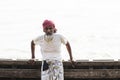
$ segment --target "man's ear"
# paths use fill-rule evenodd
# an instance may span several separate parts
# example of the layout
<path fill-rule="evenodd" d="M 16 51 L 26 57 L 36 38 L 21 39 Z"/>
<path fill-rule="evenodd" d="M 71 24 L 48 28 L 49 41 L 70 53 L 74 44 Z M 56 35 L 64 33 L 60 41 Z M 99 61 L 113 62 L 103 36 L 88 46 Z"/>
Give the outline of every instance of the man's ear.
<path fill-rule="evenodd" d="M 54 33 L 58 32 L 57 31 L 56 27 L 54 30 Z"/>

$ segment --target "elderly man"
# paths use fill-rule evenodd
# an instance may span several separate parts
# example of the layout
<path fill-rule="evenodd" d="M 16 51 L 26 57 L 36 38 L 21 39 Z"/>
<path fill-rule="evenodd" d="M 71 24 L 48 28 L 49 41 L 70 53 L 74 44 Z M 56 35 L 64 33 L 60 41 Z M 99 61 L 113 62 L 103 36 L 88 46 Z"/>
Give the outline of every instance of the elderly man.
<path fill-rule="evenodd" d="M 41 48 L 42 59 L 41 74 L 41 80 L 64 80 L 64 73 L 62 60 L 61 53 L 61 44 L 64 44 L 65 45 L 70 57 L 70 60 L 72 64 L 72 66 L 74 66 L 74 62 L 73 60 L 71 48 L 69 43 L 67 39 L 63 36 L 59 34 L 56 34 L 56 30 L 55 25 L 51 20 L 45 20 L 42 25 L 43 27 L 43 32 L 44 30 L 45 34 L 39 36 L 31 41 L 31 46 L 32 60 L 36 59 L 35 58 L 35 45 L 39 45 Z"/>

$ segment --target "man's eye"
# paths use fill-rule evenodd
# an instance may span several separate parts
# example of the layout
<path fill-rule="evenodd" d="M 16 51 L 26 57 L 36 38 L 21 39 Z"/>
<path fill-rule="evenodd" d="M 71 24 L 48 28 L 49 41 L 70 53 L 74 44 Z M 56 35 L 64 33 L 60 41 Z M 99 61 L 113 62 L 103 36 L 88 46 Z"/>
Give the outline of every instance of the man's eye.
<path fill-rule="evenodd" d="M 53 28 L 48 28 L 51 29 Z"/>
<path fill-rule="evenodd" d="M 49 29 L 51 30 L 53 28 L 46 28 L 46 30 L 50 30 Z"/>

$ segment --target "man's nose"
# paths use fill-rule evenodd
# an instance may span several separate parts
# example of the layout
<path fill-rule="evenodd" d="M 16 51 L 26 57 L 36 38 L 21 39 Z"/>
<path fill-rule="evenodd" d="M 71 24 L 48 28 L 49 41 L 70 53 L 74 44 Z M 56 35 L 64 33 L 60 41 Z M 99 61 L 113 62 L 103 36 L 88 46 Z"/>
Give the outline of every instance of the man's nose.
<path fill-rule="evenodd" d="M 48 29 L 46 30 L 49 32 L 52 30 Z"/>

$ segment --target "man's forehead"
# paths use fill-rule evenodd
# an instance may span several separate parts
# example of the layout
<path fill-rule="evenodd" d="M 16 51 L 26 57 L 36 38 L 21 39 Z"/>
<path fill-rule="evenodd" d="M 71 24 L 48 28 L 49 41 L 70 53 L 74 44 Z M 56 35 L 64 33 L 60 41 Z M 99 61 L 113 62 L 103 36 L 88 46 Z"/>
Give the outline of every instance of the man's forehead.
<path fill-rule="evenodd" d="M 55 27 L 51 26 L 47 26 L 47 27 L 44 28 L 46 29 L 53 29 Z"/>
<path fill-rule="evenodd" d="M 48 25 L 50 26 L 46 26 L 45 28 L 53 28 L 55 27 Z"/>

